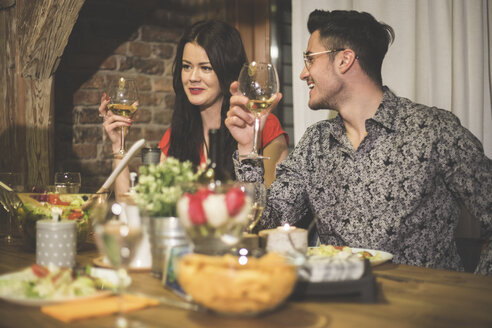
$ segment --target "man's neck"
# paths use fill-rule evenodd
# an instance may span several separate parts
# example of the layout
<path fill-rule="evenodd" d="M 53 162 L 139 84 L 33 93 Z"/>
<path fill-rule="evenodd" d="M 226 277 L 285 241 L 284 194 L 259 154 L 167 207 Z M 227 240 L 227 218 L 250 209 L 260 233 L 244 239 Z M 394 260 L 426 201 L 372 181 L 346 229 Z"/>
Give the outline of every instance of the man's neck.
<path fill-rule="evenodd" d="M 367 134 L 365 122 L 374 116 L 382 100 L 383 94 L 382 90 L 378 87 L 374 86 L 372 87 L 358 88 L 351 93 L 353 96 L 349 97 L 340 109 L 339 113 L 344 123 L 348 137 L 354 149 L 356 150 Z"/>

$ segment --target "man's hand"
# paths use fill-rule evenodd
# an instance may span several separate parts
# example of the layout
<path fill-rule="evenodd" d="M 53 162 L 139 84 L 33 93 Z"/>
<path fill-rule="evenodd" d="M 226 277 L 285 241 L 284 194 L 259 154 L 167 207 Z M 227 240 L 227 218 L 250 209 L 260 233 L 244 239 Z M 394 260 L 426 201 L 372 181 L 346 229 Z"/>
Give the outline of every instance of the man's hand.
<path fill-rule="evenodd" d="M 246 105 L 249 99 L 238 90 L 239 85 L 237 81 L 236 81 L 231 84 L 230 89 L 231 95 L 230 102 L 230 106 L 225 123 L 231 134 L 238 143 L 238 149 L 239 155 L 246 155 L 250 153 L 253 147 L 254 131 L 254 115 L 247 109 Z M 265 111 L 260 119 L 260 131 L 262 130 L 271 111 L 275 108 L 282 97 L 282 93 L 278 93 L 276 99 L 272 105 Z"/>

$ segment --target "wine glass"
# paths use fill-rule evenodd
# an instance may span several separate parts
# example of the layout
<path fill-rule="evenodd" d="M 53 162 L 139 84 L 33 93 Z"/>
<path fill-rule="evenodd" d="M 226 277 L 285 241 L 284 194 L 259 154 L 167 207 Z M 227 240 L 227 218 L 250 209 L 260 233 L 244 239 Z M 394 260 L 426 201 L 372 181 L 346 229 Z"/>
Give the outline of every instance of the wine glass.
<path fill-rule="evenodd" d="M 262 215 L 264 208 L 266 204 L 267 195 L 267 191 L 266 187 L 264 183 L 256 182 L 258 183 L 251 183 L 254 191 L 254 198 L 253 202 L 252 211 L 249 217 L 249 224 L 246 230 L 247 233 L 253 233 L 254 229 L 259 221 Z"/>
<path fill-rule="evenodd" d="M 125 205 L 121 203 L 108 201 L 110 202 L 101 202 L 95 205 L 93 212 L 95 236 L 97 245 L 101 253 L 105 255 L 118 274 L 118 291 L 119 307 L 118 316 L 116 324 L 117 327 L 127 327 L 128 323 L 124 313 L 124 294 L 126 287 L 127 270 L 136 252 L 143 235 L 143 228 L 140 220 L 140 216 L 132 215 L 126 215 L 130 213 L 124 213 L 125 209 Z"/>
<path fill-rule="evenodd" d="M 137 110 L 138 92 L 136 81 L 132 79 L 128 79 L 121 77 L 116 81 L 114 81 L 110 86 L 108 93 L 110 100 L 108 107 L 114 114 L 126 117 L 132 118 Z M 128 132 L 128 127 L 121 127 L 121 141 L 120 150 L 115 155 L 122 157 L 125 155 L 125 136 Z"/>
<path fill-rule="evenodd" d="M 243 65 L 238 79 L 239 83 L 239 91 L 249 98 L 247 105 L 248 110 L 255 116 L 254 129 L 253 150 L 247 155 L 241 155 L 242 158 L 259 159 L 270 159 L 258 154 L 258 148 L 260 136 L 260 118 L 272 104 L 275 100 L 279 91 L 279 83 L 277 71 L 273 65 L 269 63 L 253 62 Z"/>
<path fill-rule="evenodd" d="M 56 172 L 54 180 L 55 187 L 55 191 L 59 193 L 78 193 L 80 189 L 81 183 L 81 176 L 79 172 Z"/>
<path fill-rule="evenodd" d="M 17 210 L 21 204 L 19 199 L 15 193 L 23 191 L 23 184 L 22 177 L 20 173 L 12 172 L 0 172 L 0 181 L 8 187 L 0 186 L 0 202 L 2 206 L 5 210 L 8 217 L 6 224 L 6 235 L 3 239 L 6 244 L 12 245 L 16 244 L 18 240 L 15 236 L 16 226 L 14 220 Z"/>

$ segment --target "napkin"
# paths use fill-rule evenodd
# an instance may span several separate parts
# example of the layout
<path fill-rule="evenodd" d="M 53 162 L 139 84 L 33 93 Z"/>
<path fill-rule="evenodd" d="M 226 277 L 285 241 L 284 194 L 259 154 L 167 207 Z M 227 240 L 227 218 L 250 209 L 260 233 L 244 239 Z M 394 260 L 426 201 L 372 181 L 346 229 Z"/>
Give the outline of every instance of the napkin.
<path fill-rule="evenodd" d="M 58 304 L 40 307 L 42 312 L 66 323 L 86 318 L 108 315 L 119 311 L 119 303 L 118 296 L 111 296 L 102 298 Z M 160 303 L 156 300 L 133 295 L 125 294 L 124 297 L 123 311 L 128 312 L 144 308 L 150 306 L 154 306 Z"/>
<path fill-rule="evenodd" d="M 350 255 L 343 258 L 338 258 L 322 256 L 310 256 L 299 272 L 300 278 L 311 282 L 325 282 L 334 281 L 355 280 L 361 278 L 365 270 L 365 266 L 364 261 L 361 261 L 356 255 Z"/>

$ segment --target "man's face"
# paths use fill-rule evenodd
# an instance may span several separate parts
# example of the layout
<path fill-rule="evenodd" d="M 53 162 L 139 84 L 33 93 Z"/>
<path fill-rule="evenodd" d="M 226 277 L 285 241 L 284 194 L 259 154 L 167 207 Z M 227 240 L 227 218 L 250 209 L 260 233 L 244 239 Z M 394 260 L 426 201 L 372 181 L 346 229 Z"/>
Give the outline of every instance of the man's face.
<path fill-rule="evenodd" d="M 336 61 L 331 62 L 329 53 L 325 53 L 312 56 L 308 56 L 309 64 L 308 62 L 309 69 L 305 66 L 300 75 L 300 79 L 306 81 L 309 88 L 309 100 L 308 104 L 310 108 L 314 110 L 323 109 L 332 109 L 337 110 L 338 105 L 337 96 L 343 87 L 343 82 L 336 73 L 335 66 Z M 306 55 L 323 51 L 330 50 L 325 48 L 321 42 L 319 31 L 314 31 L 310 37 L 306 51 Z"/>

